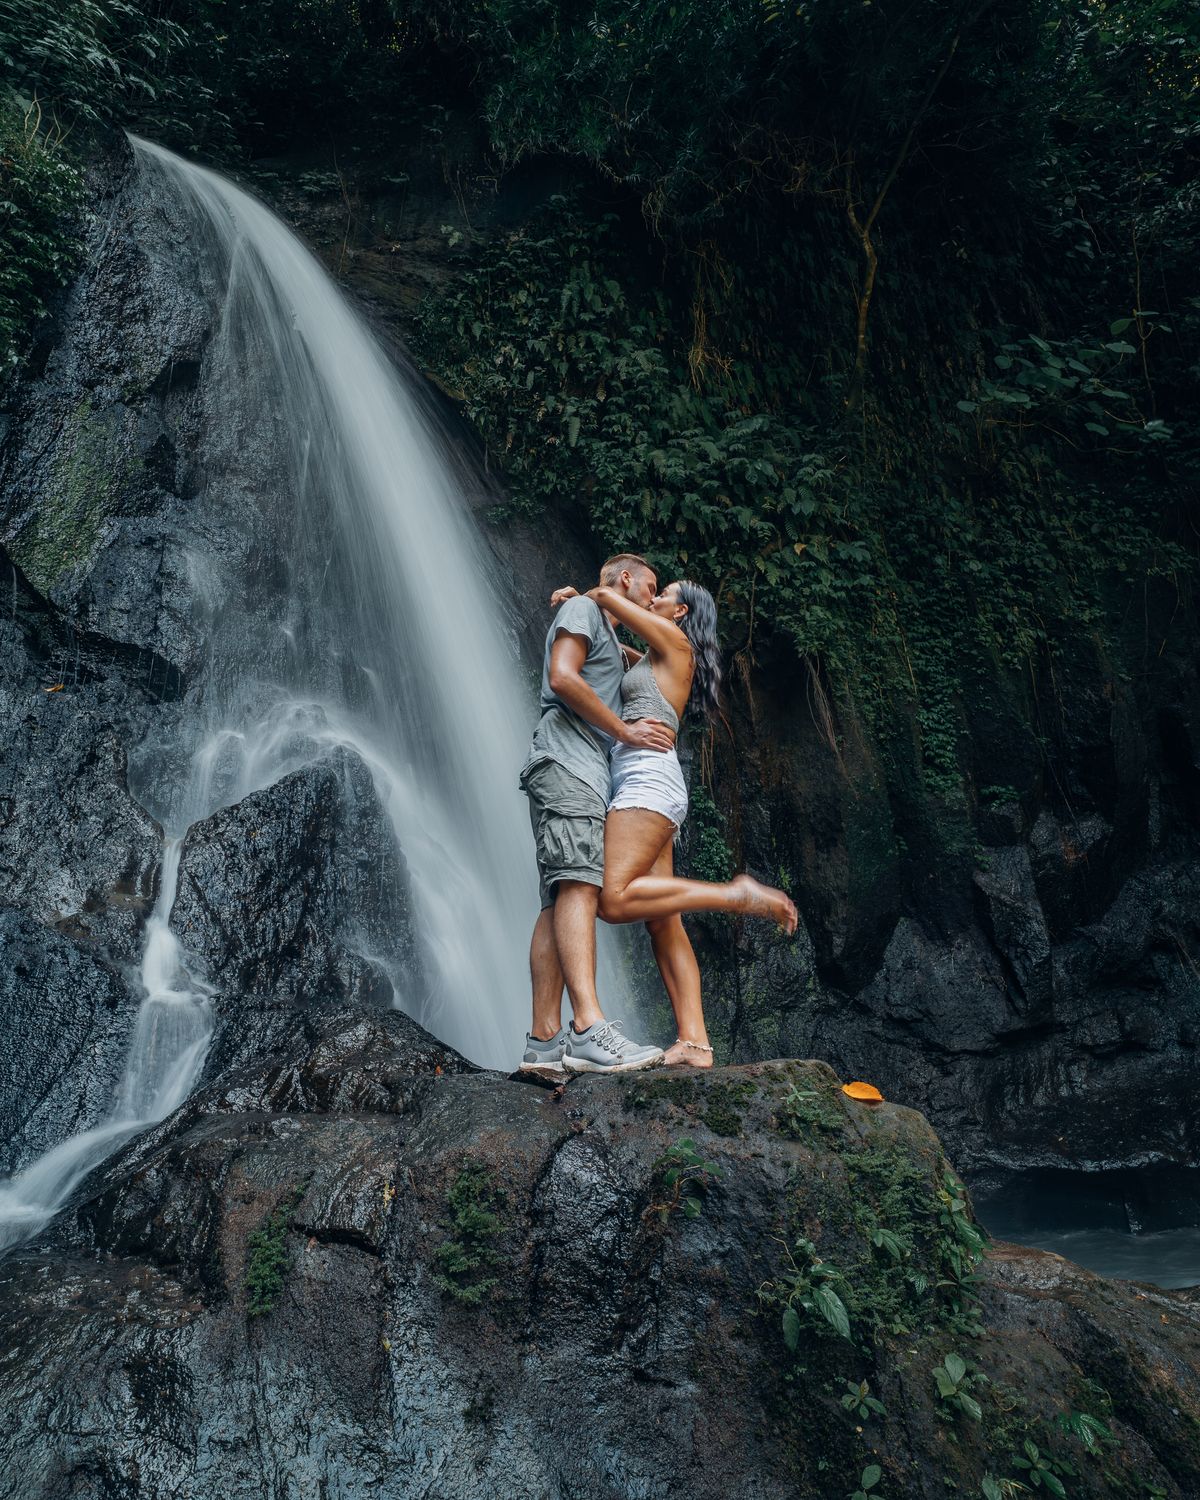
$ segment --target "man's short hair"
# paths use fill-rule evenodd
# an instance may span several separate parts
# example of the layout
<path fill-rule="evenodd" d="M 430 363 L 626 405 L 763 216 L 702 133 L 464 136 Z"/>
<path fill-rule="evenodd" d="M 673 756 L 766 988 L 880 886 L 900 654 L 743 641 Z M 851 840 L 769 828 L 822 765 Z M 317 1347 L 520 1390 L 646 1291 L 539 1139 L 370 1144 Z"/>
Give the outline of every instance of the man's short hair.
<path fill-rule="evenodd" d="M 608 587 L 615 587 L 623 570 L 633 572 L 639 569 L 654 573 L 654 568 L 647 560 L 639 555 L 630 553 L 621 553 L 608 558 L 603 564 L 600 571 L 600 583 Z"/>

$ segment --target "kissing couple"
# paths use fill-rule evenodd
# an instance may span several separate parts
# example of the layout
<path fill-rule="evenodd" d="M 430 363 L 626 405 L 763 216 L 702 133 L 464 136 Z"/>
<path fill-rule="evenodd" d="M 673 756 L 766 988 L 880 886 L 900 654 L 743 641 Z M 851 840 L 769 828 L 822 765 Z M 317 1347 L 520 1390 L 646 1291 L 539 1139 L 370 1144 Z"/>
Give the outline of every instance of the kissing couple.
<path fill-rule="evenodd" d="M 688 812 L 688 792 L 675 747 L 681 722 L 688 713 L 711 720 L 718 715 L 721 672 L 714 599 L 694 581 L 672 581 L 659 593 L 655 570 L 640 556 L 622 552 L 603 563 L 599 585 L 582 595 L 568 586 L 551 595 L 556 612 L 546 638 L 539 722 L 519 781 L 530 803 L 542 904 L 530 946 L 533 1016 L 520 1071 L 547 1079 L 580 1072 L 620 1073 L 662 1063 L 709 1067 L 713 1058 L 704 1023 L 699 968 L 680 914 L 702 910 L 762 916 L 793 934 L 799 918 L 788 895 L 742 874 L 725 883 L 679 878 L 673 873 L 673 842 Z M 596 915 L 610 923 L 645 922 L 679 1032 L 669 1050 L 637 1044 L 603 1013 L 596 986 Z M 647 647 L 643 654 L 622 645 L 615 632 L 619 623 Z M 564 985 L 573 1011 L 568 1027 L 561 1024 Z"/>

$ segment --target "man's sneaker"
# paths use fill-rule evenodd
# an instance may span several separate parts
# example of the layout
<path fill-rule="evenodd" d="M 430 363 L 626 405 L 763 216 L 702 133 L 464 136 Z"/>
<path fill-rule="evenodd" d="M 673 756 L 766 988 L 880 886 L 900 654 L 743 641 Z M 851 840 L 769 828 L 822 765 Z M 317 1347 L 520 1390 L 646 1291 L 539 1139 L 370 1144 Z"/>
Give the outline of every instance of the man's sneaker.
<path fill-rule="evenodd" d="M 613 1073 L 649 1068 L 660 1062 L 664 1056 L 662 1048 L 638 1045 L 624 1035 L 619 1021 L 601 1020 L 583 1032 L 576 1032 L 572 1026 L 567 1035 L 563 1064 L 568 1073 Z"/>
<path fill-rule="evenodd" d="M 567 1042 L 567 1031 L 561 1028 L 556 1035 L 547 1041 L 539 1040 L 531 1034 L 527 1034 L 525 1050 L 517 1072 L 554 1082 L 562 1082 L 565 1078 L 563 1059 Z"/>

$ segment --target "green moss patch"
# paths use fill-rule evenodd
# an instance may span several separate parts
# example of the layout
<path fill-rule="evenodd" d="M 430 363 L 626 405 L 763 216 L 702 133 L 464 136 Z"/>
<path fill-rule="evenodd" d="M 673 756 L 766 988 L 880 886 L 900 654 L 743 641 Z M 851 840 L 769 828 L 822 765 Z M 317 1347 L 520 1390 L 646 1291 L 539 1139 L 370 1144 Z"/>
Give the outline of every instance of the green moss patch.
<path fill-rule="evenodd" d="M 11 553 L 34 584 L 47 594 L 66 573 L 91 561 L 120 492 L 140 475 L 140 461 L 123 449 L 111 422 L 95 412 L 86 396 L 74 413 L 62 438 L 61 453 L 50 482 L 42 492 L 34 515 L 11 544 Z"/>
<path fill-rule="evenodd" d="M 754 1083 L 744 1079 L 714 1082 L 701 1075 L 691 1077 L 672 1077 L 652 1078 L 634 1085 L 625 1095 L 626 1111 L 651 1108 L 659 1104 L 666 1104 L 685 1112 L 697 1119 L 716 1135 L 734 1138 L 742 1132 L 748 1105 L 759 1091 Z"/>

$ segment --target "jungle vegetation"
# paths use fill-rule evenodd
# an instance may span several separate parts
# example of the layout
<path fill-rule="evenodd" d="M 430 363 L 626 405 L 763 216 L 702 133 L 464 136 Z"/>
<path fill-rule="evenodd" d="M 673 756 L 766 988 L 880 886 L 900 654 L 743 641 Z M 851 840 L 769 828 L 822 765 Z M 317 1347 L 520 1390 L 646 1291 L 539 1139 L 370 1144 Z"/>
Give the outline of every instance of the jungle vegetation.
<path fill-rule="evenodd" d="M 478 153 L 501 176 L 535 160 L 569 163 L 577 183 L 510 232 L 456 240 L 450 286 L 421 311 L 416 347 L 476 426 L 518 512 L 580 504 L 598 548 L 640 544 L 667 573 L 692 573 L 717 592 L 736 680 L 755 670 L 802 682 L 835 743 L 852 720 L 882 742 L 913 739 L 920 794 L 953 814 L 977 794 L 962 761 L 962 701 L 984 677 L 1032 685 L 1073 642 L 1115 639 L 1146 589 L 1190 596 L 1200 392 L 1200 292 L 1192 275 L 1200 232 L 1200 14 L 1190 0 L 757 0 L 641 0 L 273 0 L 237 7 L 215 0 L 0 0 L 0 360 L 15 370 L 72 264 L 89 150 L 114 126 L 131 126 L 199 156 L 232 166 L 307 140 L 386 142 L 449 101 L 473 122 Z"/>

